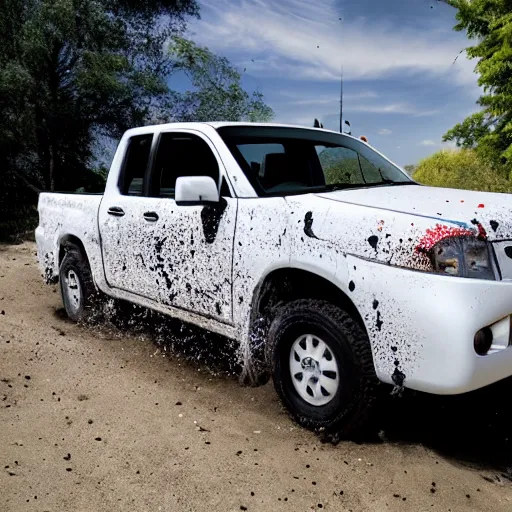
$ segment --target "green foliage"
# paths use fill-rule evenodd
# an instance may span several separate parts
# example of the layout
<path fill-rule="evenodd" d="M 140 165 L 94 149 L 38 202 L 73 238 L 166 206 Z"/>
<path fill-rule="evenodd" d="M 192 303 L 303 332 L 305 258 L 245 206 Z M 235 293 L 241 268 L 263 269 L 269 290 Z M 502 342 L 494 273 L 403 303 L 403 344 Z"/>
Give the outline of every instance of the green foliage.
<path fill-rule="evenodd" d="M 474 70 L 479 74 L 478 84 L 484 88 L 484 93 L 478 101 L 482 111 L 472 115 L 445 134 L 444 140 L 454 140 L 459 147 L 475 148 L 487 158 L 492 159 L 495 166 L 503 166 L 502 174 L 505 179 L 512 169 L 512 0 L 451 0 L 449 3 L 458 9 L 456 30 L 465 31 L 470 39 L 476 40 L 476 45 L 466 49 L 469 58 L 479 59 Z"/>
<path fill-rule="evenodd" d="M 188 16 L 198 16 L 197 0 L 0 0 L 0 183 L 0 205 L 11 204 L 12 198 L 19 193 L 31 204 L 35 204 L 40 190 L 102 192 L 107 170 L 90 168 L 98 152 L 98 141 L 116 139 L 128 128 L 154 122 L 202 120 L 267 121 L 273 116 L 272 110 L 264 104 L 261 93 L 248 94 L 241 86 L 241 75 L 226 60 L 182 38 Z M 168 78 L 177 71 L 188 73 L 195 91 L 178 93 L 169 89 Z M 170 41 L 170 52 L 163 51 Z"/>
<path fill-rule="evenodd" d="M 15 176 L 22 182 L 36 190 L 74 190 L 86 181 L 95 179 L 87 167 L 91 157 L 94 134 L 101 133 L 116 137 L 127 128 L 144 122 L 155 109 L 162 108 L 167 95 L 166 73 L 170 70 L 171 62 L 162 52 L 163 41 L 183 30 L 186 15 L 197 15 L 196 0 L 147 0 L 139 2 L 123 0 L 3 0 L 0 6 L 0 180 L 5 181 Z"/>
<path fill-rule="evenodd" d="M 25 237 L 28 231 L 34 230 L 37 225 L 38 217 L 35 201 L 37 200 L 37 194 L 25 185 L 15 176 L 10 179 L 3 182 L 0 191 L 0 242 L 21 243 Z"/>
<path fill-rule="evenodd" d="M 361 183 L 363 180 L 358 158 L 356 153 L 350 149 L 340 148 L 326 148 L 318 154 L 319 160 L 323 170 L 327 184 L 352 184 Z"/>
<path fill-rule="evenodd" d="M 403 169 L 404 169 L 409 176 L 412 176 L 416 170 L 417 168 L 417 166 L 413 164 L 407 164 L 409 165 L 405 165 Z"/>
<path fill-rule="evenodd" d="M 501 172 L 495 169 L 489 161 L 484 159 L 475 149 L 461 149 L 459 150 L 442 150 L 424 159 L 419 163 L 413 176 L 414 180 L 426 185 L 439 187 L 496 192 L 505 192 L 512 193 L 512 181 L 504 178 Z"/>
<path fill-rule="evenodd" d="M 229 62 L 226 58 L 215 55 L 209 50 L 181 37 L 174 37 L 169 49 L 175 72 L 184 72 L 189 79 L 194 89 L 183 93 L 174 92 L 170 108 L 174 119 L 182 121 L 234 121 L 267 122 L 271 120 L 274 114 L 271 108 L 264 103 L 262 94 L 257 90 L 250 96 L 243 88 L 241 82 L 241 75 Z"/>

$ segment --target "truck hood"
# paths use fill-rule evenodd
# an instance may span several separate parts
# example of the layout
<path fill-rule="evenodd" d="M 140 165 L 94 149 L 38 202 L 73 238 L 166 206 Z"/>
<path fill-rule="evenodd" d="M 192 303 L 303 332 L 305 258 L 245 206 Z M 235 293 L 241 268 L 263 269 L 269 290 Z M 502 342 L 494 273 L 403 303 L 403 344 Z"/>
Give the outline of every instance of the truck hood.
<path fill-rule="evenodd" d="M 512 238 L 512 194 L 482 192 L 411 185 L 400 186 L 396 185 L 357 189 L 349 189 L 325 193 L 317 195 L 328 200 L 405 214 L 435 219 L 441 224 L 453 224 L 469 228 L 474 224 L 475 219 L 484 227 L 490 238 L 495 240 Z"/>

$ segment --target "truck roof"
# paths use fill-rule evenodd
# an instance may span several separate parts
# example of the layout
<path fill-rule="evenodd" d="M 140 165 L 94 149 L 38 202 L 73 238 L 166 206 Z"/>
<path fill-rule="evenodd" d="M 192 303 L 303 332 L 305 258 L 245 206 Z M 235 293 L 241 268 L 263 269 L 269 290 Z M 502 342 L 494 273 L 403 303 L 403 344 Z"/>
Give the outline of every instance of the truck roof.
<path fill-rule="evenodd" d="M 214 121 L 210 122 L 183 122 L 169 123 L 154 125 L 150 125 L 129 129 L 125 134 L 130 136 L 143 133 L 149 132 L 147 131 L 177 128 L 190 129 L 196 129 L 206 125 L 215 128 L 215 129 L 228 126 L 255 126 L 278 127 L 313 130 L 317 131 L 333 133 L 340 135 L 340 133 L 335 131 L 322 128 L 317 128 L 310 126 L 306 126 L 278 123 L 264 123 L 242 122 L 229 122 Z M 345 136 L 351 137 L 349 134 L 341 134 Z"/>

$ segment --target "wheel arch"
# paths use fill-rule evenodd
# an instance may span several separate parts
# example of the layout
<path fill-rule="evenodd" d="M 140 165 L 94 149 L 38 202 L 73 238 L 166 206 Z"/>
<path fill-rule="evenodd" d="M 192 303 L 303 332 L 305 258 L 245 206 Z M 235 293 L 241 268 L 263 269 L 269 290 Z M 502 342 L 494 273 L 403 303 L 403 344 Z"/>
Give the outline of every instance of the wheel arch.
<path fill-rule="evenodd" d="M 280 303 L 298 299 L 314 299 L 325 300 L 345 310 L 361 327 L 367 333 L 366 326 L 356 306 L 345 292 L 330 279 L 312 270 L 288 266 L 271 270 L 261 279 L 254 291 L 251 306 L 251 325 L 258 317 L 263 316 Z"/>
<path fill-rule="evenodd" d="M 77 247 L 85 258 L 89 261 L 88 257 L 87 252 L 83 243 L 80 238 L 74 235 L 70 234 L 66 234 L 60 238 L 58 246 L 59 247 L 58 262 L 58 268 L 59 268 L 66 253 L 69 248 L 73 247 Z"/>

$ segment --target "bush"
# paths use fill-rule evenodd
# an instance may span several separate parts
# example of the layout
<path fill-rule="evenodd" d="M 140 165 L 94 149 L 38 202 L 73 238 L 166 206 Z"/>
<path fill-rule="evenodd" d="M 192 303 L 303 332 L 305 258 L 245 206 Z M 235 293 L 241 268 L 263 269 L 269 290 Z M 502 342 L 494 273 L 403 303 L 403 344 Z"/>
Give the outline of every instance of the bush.
<path fill-rule="evenodd" d="M 505 192 L 512 193 L 512 181 L 506 177 L 504 172 L 495 168 L 472 149 L 462 149 L 460 150 L 442 150 L 422 160 L 414 173 L 413 178 L 420 183 L 430 186 L 494 192 Z"/>
<path fill-rule="evenodd" d="M 34 239 L 34 231 L 38 223 L 38 215 L 36 206 L 32 205 L 17 205 L 11 202 L 0 203 L 0 242 L 4 242 L 17 244 L 29 239 Z"/>
<path fill-rule="evenodd" d="M 34 191 L 26 187 L 25 184 L 14 175 L 7 172 L 5 167 L 0 161 L 0 242 L 15 243 L 19 243 L 28 238 L 33 238 L 35 229 L 38 223 L 38 219 L 37 204 L 38 194 Z"/>

